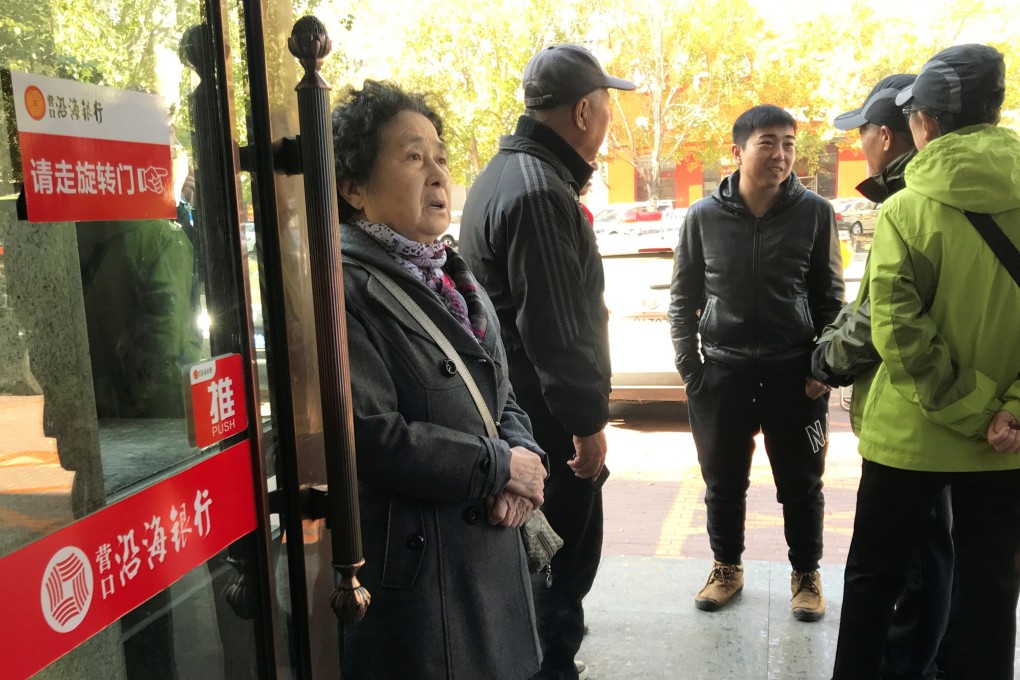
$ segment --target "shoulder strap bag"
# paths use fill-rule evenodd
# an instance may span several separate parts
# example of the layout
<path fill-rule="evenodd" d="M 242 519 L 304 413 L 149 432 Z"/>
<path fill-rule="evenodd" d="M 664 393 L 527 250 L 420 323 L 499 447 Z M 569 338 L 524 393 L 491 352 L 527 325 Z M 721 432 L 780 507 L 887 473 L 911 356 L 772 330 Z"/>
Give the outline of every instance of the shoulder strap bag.
<path fill-rule="evenodd" d="M 414 300 L 387 275 L 372 265 L 361 263 L 411 315 L 424 330 L 433 338 L 449 359 L 455 365 L 467 388 L 485 425 L 487 436 L 499 439 L 499 430 L 474 380 L 460 356 L 443 333 Z M 533 573 L 546 573 L 547 585 L 551 585 L 551 559 L 563 545 L 563 540 L 553 529 L 541 510 L 535 509 L 521 528 L 520 533 L 527 556 L 529 570 Z"/>
<path fill-rule="evenodd" d="M 986 242 L 1017 284 L 1020 287 L 1020 253 L 1017 249 L 989 214 L 962 211 Z"/>

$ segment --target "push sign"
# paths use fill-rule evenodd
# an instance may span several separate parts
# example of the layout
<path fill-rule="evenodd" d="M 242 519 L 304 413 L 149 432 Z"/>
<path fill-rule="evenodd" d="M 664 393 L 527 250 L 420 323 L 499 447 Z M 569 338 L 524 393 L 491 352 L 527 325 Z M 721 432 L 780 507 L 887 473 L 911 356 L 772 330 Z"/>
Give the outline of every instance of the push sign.
<path fill-rule="evenodd" d="M 248 424 L 245 395 L 242 359 L 239 354 L 231 354 L 189 366 L 186 393 L 190 398 L 189 411 L 189 439 L 192 446 L 205 448 L 245 430 Z"/>

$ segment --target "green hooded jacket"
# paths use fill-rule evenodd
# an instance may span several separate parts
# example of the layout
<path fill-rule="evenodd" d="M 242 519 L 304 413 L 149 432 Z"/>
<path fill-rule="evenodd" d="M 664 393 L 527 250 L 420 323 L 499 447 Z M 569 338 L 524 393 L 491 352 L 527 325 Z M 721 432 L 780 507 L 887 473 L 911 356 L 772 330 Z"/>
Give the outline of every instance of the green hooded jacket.
<path fill-rule="evenodd" d="M 835 320 L 823 330 L 819 338 L 813 365 L 820 369 L 815 376 L 828 384 L 854 385 L 851 401 L 850 418 L 853 432 L 859 436 L 861 431 L 862 407 L 877 366 L 881 360 L 872 342 L 868 282 L 870 256 L 864 271 L 856 300 L 846 304 Z M 866 179 L 856 187 L 859 193 L 875 203 L 884 203 L 892 195 L 905 187 L 904 171 L 917 152 L 914 148 L 893 160 L 881 173 Z"/>
<path fill-rule="evenodd" d="M 865 399 L 860 446 L 862 457 L 887 466 L 920 471 L 982 471 L 1020 468 L 1020 456 L 997 452 L 986 441 L 987 426 L 995 413 L 1005 408 L 1020 419 L 1020 288 L 961 211 L 989 213 L 1014 244 L 1020 247 L 1020 140 L 1013 131 L 988 125 L 967 127 L 935 139 L 919 152 L 905 171 L 906 188 L 892 196 L 882 207 L 868 269 L 868 280 L 872 311 L 872 339 L 882 359 Z"/>

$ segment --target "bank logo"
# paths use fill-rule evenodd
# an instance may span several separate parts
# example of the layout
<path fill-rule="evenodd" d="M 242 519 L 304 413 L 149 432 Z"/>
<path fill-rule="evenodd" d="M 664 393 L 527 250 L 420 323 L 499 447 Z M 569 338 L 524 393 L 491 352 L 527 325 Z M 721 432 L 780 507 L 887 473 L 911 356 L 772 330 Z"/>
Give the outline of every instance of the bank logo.
<path fill-rule="evenodd" d="M 85 553 L 77 547 L 67 546 L 58 551 L 51 559 L 44 572 L 41 589 L 41 605 L 44 617 L 51 628 L 58 633 L 67 633 L 77 628 L 88 612 L 94 592 L 94 581 L 92 568 Z"/>
<path fill-rule="evenodd" d="M 24 101 L 26 110 L 30 117 L 37 121 L 42 119 L 46 113 L 46 101 L 44 96 L 40 89 L 34 85 L 26 88 L 24 95 Z"/>

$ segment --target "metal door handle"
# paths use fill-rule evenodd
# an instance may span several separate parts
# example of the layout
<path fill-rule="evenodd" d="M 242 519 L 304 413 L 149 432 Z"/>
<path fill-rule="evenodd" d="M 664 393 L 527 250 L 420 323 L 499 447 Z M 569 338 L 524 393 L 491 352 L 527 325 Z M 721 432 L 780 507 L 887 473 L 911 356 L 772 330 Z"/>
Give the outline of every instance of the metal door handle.
<path fill-rule="evenodd" d="M 304 16 L 295 23 L 288 44 L 290 52 L 298 59 L 306 73 L 296 87 L 300 122 L 300 165 L 303 170 L 313 298 L 323 418 L 327 482 L 332 491 L 327 509 L 330 527 L 334 569 L 339 572 L 340 580 L 330 599 L 331 606 L 342 623 L 355 623 L 363 617 L 372 597 L 357 579 L 357 573 L 364 563 L 362 547 L 346 330 L 340 236 L 328 92 L 330 88 L 319 73 L 323 60 L 333 48 L 323 23 L 313 16 Z"/>

